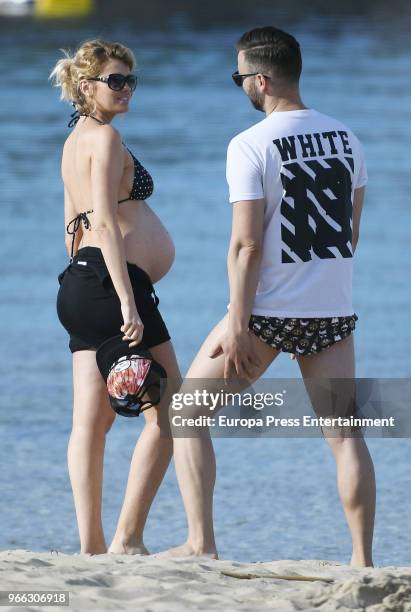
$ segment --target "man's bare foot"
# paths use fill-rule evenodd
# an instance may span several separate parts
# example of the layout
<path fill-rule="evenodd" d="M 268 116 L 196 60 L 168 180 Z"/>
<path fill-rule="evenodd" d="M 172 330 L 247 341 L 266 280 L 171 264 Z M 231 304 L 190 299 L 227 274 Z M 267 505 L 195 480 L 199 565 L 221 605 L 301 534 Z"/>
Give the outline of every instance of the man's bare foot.
<path fill-rule="evenodd" d="M 362 558 L 357 557 L 353 554 L 351 558 L 350 565 L 352 567 L 374 567 L 372 560 L 366 560 L 366 559 L 362 557 Z"/>
<path fill-rule="evenodd" d="M 125 544 L 121 543 L 113 542 L 108 549 L 108 554 L 139 555 L 149 555 L 149 552 L 143 543 L 137 544 Z"/>
<path fill-rule="evenodd" d="M 153 554 L 152 556 L 157 558 L 180 557 L 193 556 L 197 556 L 208 557 L 212 559 L 218 559 L 218 552 L 214 549 L 194 548 L 191 544 L 187 542 L 185 544 Z"/>

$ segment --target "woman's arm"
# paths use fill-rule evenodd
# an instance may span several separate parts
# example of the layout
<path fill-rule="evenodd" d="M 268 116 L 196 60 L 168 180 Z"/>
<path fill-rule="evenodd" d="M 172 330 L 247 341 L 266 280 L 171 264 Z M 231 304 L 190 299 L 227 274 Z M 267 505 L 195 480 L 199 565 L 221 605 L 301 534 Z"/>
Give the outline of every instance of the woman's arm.
<path fill-rule="evenodd" d="M 132 339 L 130 346 L 140 343 L 143 331 L 143 325 L 136 308 L 134 296 L 127 268 L 124 243 L 117 218 L 118 197 L 121 178 L 123 173 L 124 161 L 124 152 L 120 135 L 111 125 L 102 125 L 96 133 L 91 160 L 91 187 L 93 215 L 92 227 L 100 247 L 115 289 L 120 301 L 124 324 L 120 329 Z"/>
<path fill-rule="evenodd" d="M 134 300 L 130 280 L 128 274 L 123 238 L 121 234 L 117 219 L 117 202 L 120 183 L 123 172 L 123 164 L 124 154 L 119 133 L 110 125 L 103 125 L 94 135 L 95 139 L 91 159 L 91 193 L 92 207 L 94 212 L 91 227 L 102 251 L 105 262 L 113 282 L 114 287 L 120 300 Z"/>

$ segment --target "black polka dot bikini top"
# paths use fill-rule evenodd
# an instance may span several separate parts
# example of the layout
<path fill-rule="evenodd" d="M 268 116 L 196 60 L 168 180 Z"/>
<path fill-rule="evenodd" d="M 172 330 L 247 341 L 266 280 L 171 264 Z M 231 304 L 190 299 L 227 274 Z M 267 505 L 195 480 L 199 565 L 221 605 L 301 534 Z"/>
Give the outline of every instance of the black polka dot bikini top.
<path fill-rule="evenodd" d="M 134 164 L 134 175 L 132 189 L 129 197 L 117 202 L 120 203 L 130 200 L 144 200 L 152 195 L 154 186 L 152 177 L 137 159 L 130 150 L 126 147 L 132 157 Z"/>
<path fill-rule="evenodd" d="M 132 188 L 129 197 L 123 199 L 117 202 L 120 203 L 131 200 L 144 200 L 152 195 L 154 187 L 153 180 L 150 174 L 142 165 L 128 148 L 126 147 L 132 157 L 134 164 L 134 175 Z M 83 221 L 85 229 L 89 229 L 91 224 L 86 214 L 93 212 L 93 209 L 80 213 L 68 223 L 66 230 L 68 234 L 73 236 L 72 240 L 70 260 L 71 262 L 73 259 L 75 235 L 82 220 Z M 78 113 L 74 113 L 68 127 L 72 127 L 78 120 L 81 115 Z M 88 115 L 100 123 L 103 123 L 95 117 Z M 69 228 L 73 225 L 72 229 Z"/>

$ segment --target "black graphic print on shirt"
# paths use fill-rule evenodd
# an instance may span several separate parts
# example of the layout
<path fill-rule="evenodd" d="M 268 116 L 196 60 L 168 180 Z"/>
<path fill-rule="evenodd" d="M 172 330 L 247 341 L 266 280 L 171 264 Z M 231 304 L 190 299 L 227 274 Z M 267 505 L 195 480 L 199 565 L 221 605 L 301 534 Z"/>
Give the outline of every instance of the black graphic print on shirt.
<path fill-rule="evenodd" d="M 306 134 L 273 140 L 282 158 L 281 178 L 284 191 L 280 209 L 281 219 L 282 263 L 307 262 L 315 256 L 321 259 L 341 257 L 346 258 L 352 257 L 352 184 L 354 169 L 354 163 L 347 133 L 343 131 Z"/>

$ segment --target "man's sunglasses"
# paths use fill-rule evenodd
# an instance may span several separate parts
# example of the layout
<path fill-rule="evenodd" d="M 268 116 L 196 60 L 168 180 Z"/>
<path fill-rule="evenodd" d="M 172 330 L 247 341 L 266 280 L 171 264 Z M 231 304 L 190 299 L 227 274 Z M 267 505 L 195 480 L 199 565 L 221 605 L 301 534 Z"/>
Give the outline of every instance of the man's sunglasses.
<path fill-rule="evenodd" d="M 258 72 L 256 73 L 239 74 L 239 73 L 240 72 L 236 71 L 232 74 L 232 78 L 234 82 L 238 87 L 242 87 L 244 79 L 250 76 L 254 76 L 261 73 Z M 268 79 L 271 78 L 268 76 L 263 74 L 262 76 L 263 76 Z"/>
<path fill-rule="evenodd" d="M 106 77 L 97 77 L 86 79 L 88 80 L 105 82 L 109 88 L 115 91 L 121 91 L 127 83 L 131 91 L 135 91 L 137 84 L 137 75 L 131 74 L 125 76 L 121 74 L 114 73 L 109 75 Z"/>

